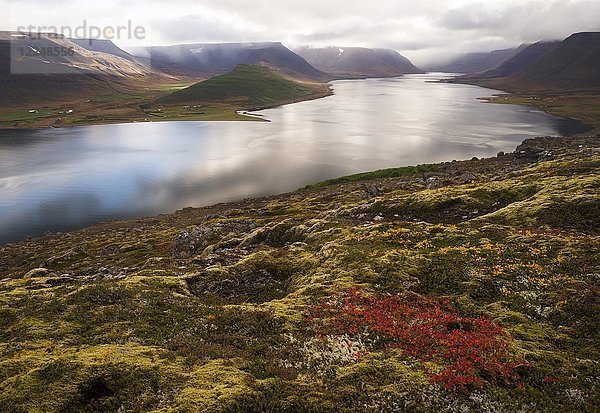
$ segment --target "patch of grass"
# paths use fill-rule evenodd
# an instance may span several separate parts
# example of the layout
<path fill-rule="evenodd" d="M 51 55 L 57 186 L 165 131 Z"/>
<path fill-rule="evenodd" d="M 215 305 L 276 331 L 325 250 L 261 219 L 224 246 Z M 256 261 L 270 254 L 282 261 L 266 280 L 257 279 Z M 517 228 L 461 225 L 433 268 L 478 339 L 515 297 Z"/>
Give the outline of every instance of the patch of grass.
<path fill-rule="evenodd" d="M 141 100 L 143 97 L 137 94 L 123 93 L 115 93 L 115 94 L 99 96 L 93 98 L 91 102 L 98 103 L 109 103 L 121 101 L 126 100 Z"/>
<path fill-rule="evenodd" d="M 308 185 L 303 189 L 315 189 L 322 188 L 327 186 L 373 180 L 380 179 L 401 177 L 405 175 L 422 173 L 435 171 L 440 168 L 438 164 L 424 164 L 422 165 L 401 167 L 397 168 L 391 168 L 355 174 L 347 176 L 331 179 L 315 184 Z"/>
<path fill-rule="evenodd" d="M 0 127 L 11 127 L 16 126 L 23 127 L 38 121 L 54 117 L 56 113 L 46 108 L 41 109 L 36 109 L 36 112 L 30 114 L 30 110 L 22 109 L 24 110 L 14 110 L 6 112 L 0 112 Z"/>

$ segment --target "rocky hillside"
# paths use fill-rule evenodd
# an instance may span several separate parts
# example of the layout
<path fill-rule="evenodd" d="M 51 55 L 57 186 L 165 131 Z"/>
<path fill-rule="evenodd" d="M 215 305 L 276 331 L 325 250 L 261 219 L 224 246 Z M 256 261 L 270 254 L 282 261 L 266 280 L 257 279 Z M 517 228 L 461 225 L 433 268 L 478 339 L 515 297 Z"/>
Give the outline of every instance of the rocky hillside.
<path fill-rule="evenodd" d="M 138 89 L 150 85 L 164 83 L 170 79 L 167 75 L 149 68 L 121 50 L 109 42 L 94 41 L 90 44 L 85 40 L 73 41 L 62 36 L 49 34 L 23 35 L 10 32 L 0 31 L 0 106 L 3 110 L 7 107 L 26 107 L 30 105 L 54 104 L 61 102 L 90 99 L 95 96 Z"/>
<path fill-rule="evenodd" d="M 116 46 L 113 42 L 109 40 L 97 39 L 79 39 L 71 38 L 70 41 L 75 44 L 87 50 L 115 55 L 131 61 L 135 60 L 134 56 Z"/>
<path fill-rule="evenodd" d="M 600 137 L 570 139 L 542 138 L 527 141 L 511 154 L 500 154 L 496 158 L 394 169 L 341 178 L 285 195 L 180 211 L 175 214 L 126 222 L 110 222 L 69 234 L 57 234 L 0 247 L 0 412 L 483 412 L 598 412 L 600 396 L 600 345 L 598 325 L 600 285 Z"/>

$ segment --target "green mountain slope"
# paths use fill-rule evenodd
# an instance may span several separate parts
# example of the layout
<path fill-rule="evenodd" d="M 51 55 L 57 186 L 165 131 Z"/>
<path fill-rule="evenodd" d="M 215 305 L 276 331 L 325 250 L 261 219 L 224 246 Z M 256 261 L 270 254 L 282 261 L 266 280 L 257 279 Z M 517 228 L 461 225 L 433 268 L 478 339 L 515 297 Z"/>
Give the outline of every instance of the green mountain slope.
<path fill-rule="evenodd" d="M 317 88 L 308 84 L 299 83 L 285 78 L 266 67 L 250 65 L 238 65 L 232 72 L 209 79 L 168 95 L 157 100 L 157 103 L 167 104 L 182 103 L 229 103 L 239 105 L 265 106 L 305 98 L 316 93 Z"/>
<path fill-rule="evenodd" d="M 527 141 L 513 153 L 485 159 L 375 172 L 288 194 L 182 211 L 151 218 L 100 224 L 69 234 L 57 234 L 0 247 L 0 412 L 64 413 L 103 412 L 171 413 L 280 412 L 300 413 L 461 412 L 596 413 L 600 404 L 600 340 L 598 318 L 600 311 L 600 136 L 583 138 L 540 138 Z"/>

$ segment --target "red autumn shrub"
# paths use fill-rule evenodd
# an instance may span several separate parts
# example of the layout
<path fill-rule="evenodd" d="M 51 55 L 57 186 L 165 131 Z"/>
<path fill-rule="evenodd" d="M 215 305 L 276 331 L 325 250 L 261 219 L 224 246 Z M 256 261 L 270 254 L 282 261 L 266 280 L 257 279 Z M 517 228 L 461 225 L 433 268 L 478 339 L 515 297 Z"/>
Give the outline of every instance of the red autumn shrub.
<path fill-rule="evenodd" d="M 321 302 L 309 311 L 307 319 L 317 323 L 319 334 L 347 334 L 359 336 L 370 340 L 378 346 L 401 349 L 404 354 L 420 361 L 432 361 L 443 366 L 440 372 L 431 377 L 433 381 L 445 385 L 448 389 L 465 391 L 471 388 L 483 386 L 487 382 L 520 384 L 517 369 L 526 363 L 511 361 L 508 338 L 503 329 L 485 317 L 462 317 L 446 299 L 426 297 L 416 294 L 391 295 L 367 294 L 357 288 L 341 292 Z"/>

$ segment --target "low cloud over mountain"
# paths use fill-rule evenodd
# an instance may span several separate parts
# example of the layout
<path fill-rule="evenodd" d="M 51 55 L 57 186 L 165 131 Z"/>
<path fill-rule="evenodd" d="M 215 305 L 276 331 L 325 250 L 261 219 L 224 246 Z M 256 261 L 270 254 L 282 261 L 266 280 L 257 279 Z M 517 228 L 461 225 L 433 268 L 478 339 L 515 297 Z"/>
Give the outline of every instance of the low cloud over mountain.
<path fill-rule="evenodd" d="M 600 30 L 600 2 L 593 0 L 522 0 L 517 2 L 509 0 L 488 1 L 484 0 L 410 0 L 399 2 L 377 2 L 367 5 L 360 0 L 302 1 L 283 0 L 275 3 L 267 0 L 256 0 L 250 3 L 240 0 L 232 0 L 222 3 L 205 0 L 144 1 L 142 13 L 139 3 L 107 0 L 100 4 L 92 2 L 78 3 L 77 7 L 67 8 L 39 0 L 23 0 L 18 2 L 9 0 L 6 10 L 0 16 L 0 28 L 16 30 L 20 26 L 37 25 L 76 26 L 85 21 L 90 25 L 111 26 L 127 23 L 127 16 L 136 16 L 134 24 L 143 26 L 147 31 L 144 39 L 119 38 L 114 40 L 120 46 L 164 45 L 196 42 L 269 41 L 278 40 L 291 47 L 308 45 L 316 47 L 339 45 L 363 47 L 383 47 L 397 50 L 420 67 L 440 61 L 460 52 L 479 52 L 512 47 L 516 44 L 562 39 L 575 32 Z"/>

